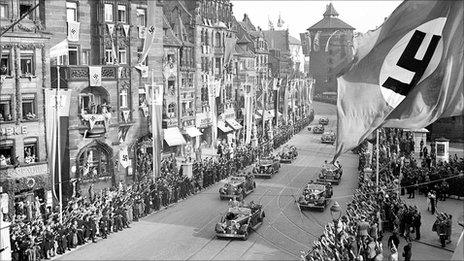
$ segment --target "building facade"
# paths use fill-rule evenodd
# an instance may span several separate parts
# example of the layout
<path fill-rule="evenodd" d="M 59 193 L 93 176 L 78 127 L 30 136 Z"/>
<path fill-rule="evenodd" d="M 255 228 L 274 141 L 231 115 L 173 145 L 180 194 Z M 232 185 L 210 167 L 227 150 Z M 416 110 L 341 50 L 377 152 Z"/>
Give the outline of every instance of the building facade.
<path fill-rule="evenodd" d="M 312 26 L 308 28 L 312 45 L 312 49 L 310 53 L 310 60 L 309 73 L 315 80 L 315 94 L 322 94 L 325 92 L 333 93 L 337 91 L 337 82 L 334 68 L 336 68 L 339 63 L 351 49 L 354 28 L 338 18 L 338 14 L 331 2 L 323 13 L 323 19 Z"/>
<path fill-rule="evenodd" d="M 2 197 L 8 198 L 8 205 L 2 205 L 3 211 L 14 213 L 16 204 L 20 202 L 32 202 L 37 197 L 51 206 L 51 192 L 52 188 L 47 161 L 49 156 L 46 152 L 45 123 L 43 104 L 43 89 L 50 86 L 49 77 L 50 73 L 47 46 L 50 36 L 49 30 L 44 27 L 44 16 L 41 11 L 39 2 L 13 0 L 15 1 L 0 1 L 0 27 L 2 31 L 10 28 L 0 39 L 1 62 L 0 67 L 0 193 Z M 25 18 L 13 27 L 9 27 L 24 14 Z"/>
<path fill-rule="evenodd" d="M 67 142 L 63 147 L 67 148 L 62 166 L 63 180 L 69 180 L 66 191 L 70 194 L 75 188 L 85 191 L 92 185 L 94 190 L 111 187 L 121 182 L 131 182 L 138 179 L 138 167 L 141 153 L 146 153 L 151 135 L 149 126 L 150 114 L 147 102 L 148 89 L 147 85 L 162 85 L 163 32 L 162 3 L 157 0 L 155 23 L 157 35 L 144 63 L 137 64 L 142 51 L 147 23 L 147 1 L 127 1 L 101 0 L 97 1 L 45 1 L 46 26 L 55 32 L 50 42 L 50 48 L 67 38 L 69 43 L 69 53 L 52 62 L 51 74 L 52 88 L 56 88 L 58 67 L 61 77 L 60 88 L 72 91 L 69 120 L 66 132 Z M 96 71 L 102 83 L 91 87 L 91 79 Z M 78 37 L 71 37 L 73 30 L 77 32 Z M 122 162 L 131 159 L 128 165 Z"/>

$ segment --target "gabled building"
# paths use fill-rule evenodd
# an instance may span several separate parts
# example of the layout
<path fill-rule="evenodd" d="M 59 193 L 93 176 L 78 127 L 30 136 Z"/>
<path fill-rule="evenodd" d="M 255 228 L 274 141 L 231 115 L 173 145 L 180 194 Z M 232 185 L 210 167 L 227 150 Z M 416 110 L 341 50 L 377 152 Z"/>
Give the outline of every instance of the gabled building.
<path fill-rule="evenodd" d="M 147 100 L 149 95 L 148 86 L 154 85 L 159 86 L 164 84 L 162 76 L 163 42 L 162 1 L 151 2 L 155 4 L 155 17 L 148 18 L 148 0 L 83 0 L 78 2 L 74 1 L 44 1 L 45 26 L 54 32 L 49 48 L 68 38 L 69 49 L 67 54 L 52 62 L 51 73 L 52 88 L 57 88 L 59 67 L 60 88 L 72 91 L 69 117 L 62 129 L 65 142 L 64 146 L 62 168 L 63 180 L 70 181 L 64 191 L 70 196 L 74 189 L 70 183 L 76 184 L 77 189 L 85 191 L 92 185 L 94 190 L 111 187 L 121 182 L 129 183 L 140 178 L 136 169 L 141 164 L 139 154 L 151 151 L 150 109 Z M 142 52 L 149 18 L 155 20 L 155 40 L 143 64 L 137 63 Z M 101 79 L 96 84 L 91 79 Z M 146 174 L 153 175 L 150 168 Z"/>
<path fill-rule="evenodd" d="M 321 94 L 324 92 L 337 92 L 337 86 L 336 75 L 334 75 L 334 68 L 338 65 L 340 60 L 345 57 L 347 51 L 351 50 L 351 46 L 353 38 L 353 34 L 354 28 L 338 18 L 339 14 L 330 2 L 323 15 L 323 19 L 310 27 L 308 29 L 312 43 L 312 49 L 310 53 L 310 61 L 309 72 L 312 77 L 316 80 L 315 85 L 315 94 Z M 327 53 L 325 49 L 326 45 L 328 48 Z M 330 38 L 329 44 L 326 43 Z"/>

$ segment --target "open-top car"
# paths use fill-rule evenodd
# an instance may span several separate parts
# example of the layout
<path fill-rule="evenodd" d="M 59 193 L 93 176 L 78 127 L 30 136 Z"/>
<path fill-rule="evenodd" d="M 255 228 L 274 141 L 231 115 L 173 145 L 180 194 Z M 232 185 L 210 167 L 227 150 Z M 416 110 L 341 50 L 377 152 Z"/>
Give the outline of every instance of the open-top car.
<path fill-rule="evenodd" d="M 340 182 L 341 177 L 343 173 L 342 167 L 340 166 L 338 162 L 337 164 L 338 165 L 325 163 L 323 166 L 319 175 L 318 181 L 325 182 L 329 182 L 332 184 L 338 185 Z"/>
<path fill-rule="evenodd" d="M 265 215 L 261 205 L 250 202 L 250 205 L 230 207 L 226 213 L 216 225 L 215 230 L 217 238 L 239 238 L 245 240 L 247 240 L 251 231 L 256 230 L 263 222 Z"/>
<path fill-rule="evenodd" d="M 324 125 L 328 125 L 329 121 L 328 117 L 321 117 L 319 120 L 319 124 Z"/>
<path fill-rule="evenodd" d="M 250 174 L 237 174 L 239 175 L 229 177 L 224 185 L 219 190 L 220 198 L 221 200 L 226 199 L 233 199 L 242 200 L 248 195 L 252 193 L 256 187 L 256 184 L 252 175 Z"/>
<path fill-rule="evenodd" d="M 321 124 L 321 125 L 313 127 L 313 133 L 316 134 L 320 134 L 324 133 L 325 127 L 324 129 L 324 125 Z"/>
<path fill-rule="evenodd" d="M 324 132 L 321 137 L 321 142 L 323 143 L 334 144 L 334 143 L 336 139 L 335 133 L 332 131 L 326 131 L 328 132 Z"/>
<path fill-rule="evenodd" d="M 311 209 L 313 208 L 320 209 L 322 212 L 330 202 L 331 198 L 333 194 L 332 184 L 328 182 L 323 182 L 315 181 L 311 180 L 303 189 L 303 193 L 299 196 L 298 203 L 300 209 Z"/>
<path fill-rule="evenodd" d="M 279 171 L 280 167 L 280 160 L 276 158 L 272 157 L 263 157 L 265 158 L 260 158 L 256 164 L 253 170 L 253 173 L 255 177 L 259 177 L 270 178 Z"/>
<path fill-rule="evenodd" d="M 287 146 L 283 147 L 281 152 L 279 156 L 280 158 L 280 162 L 283 163 L 291 163 L 298 155 L 298 153 L 296 147 L 292 146 Z"/>

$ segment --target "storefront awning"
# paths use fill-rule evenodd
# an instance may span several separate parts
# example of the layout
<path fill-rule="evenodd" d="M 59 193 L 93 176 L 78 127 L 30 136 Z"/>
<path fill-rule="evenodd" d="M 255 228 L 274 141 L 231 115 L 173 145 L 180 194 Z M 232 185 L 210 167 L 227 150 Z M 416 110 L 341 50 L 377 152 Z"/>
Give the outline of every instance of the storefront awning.
<path fill-rule="evenodd" d="M 222 132 L 227 133 L 233 131 L 233 129 L 226 126 L 225 121 L 219 120 L 217 126 Z"/>
<path fill-rule="evenodd" d="M 187 134 L 188 135 L 193 138 L 194 137 L 201 136 L 202 134 L 197 128 L 193 126 L 188 126 L 190 127 L 186 127 L 185 130 Z"/>
<path fill-rule="evenodd" d="M 243 126 L 234 119 L 226 119 L 226 121 L 234 130 L 238 130 L 242 128 L 242 127 Z"/>
<path fill-rule="evenodd" d="M 164 139 L 170 147 L 171 146 L 177 146 L 186 144 L 186 142 L 180 131 L 177 127 L 170 127 L 172 128 L 164 129 Z"/>

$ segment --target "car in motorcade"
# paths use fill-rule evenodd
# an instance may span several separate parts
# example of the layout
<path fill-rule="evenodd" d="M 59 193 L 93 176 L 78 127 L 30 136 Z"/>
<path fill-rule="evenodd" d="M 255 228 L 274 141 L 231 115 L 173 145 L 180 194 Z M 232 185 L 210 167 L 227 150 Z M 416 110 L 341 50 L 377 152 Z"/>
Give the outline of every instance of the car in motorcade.
<path fill-rule="evenodd" d="M 298 152 L 295 146 L 286 146 L 284 147 L 283 147 L 281 152 L 279 156 L 280 158 L 280 162 L 283 163 L 290 163 L 298 156 Z"/>
<path fill-rule="evenodd" d="M 326 116 L 322 117 L 319 119 L 319 124 L 324 125 L 328 125 L 329 123 L 329 121 L 328 117 L 324 117 Z"/>
<path fill-rule="evenodd" d="M 328 132 L 324 132 L 321 137 L 321 142 L 323 143 L 334 144 L 335 140 L 336 140 L 336 136 L 334 132 L 332 131 L 326 131 Z"/>
<path fill-rule="evenodd" d="M 316 134 L 323 134 L 325 130 L 324 125 L 320 124 L 322 125 L 314 126 L 313 129 L 313 133 Z"/>
<path fill-rule="evenodd" d="M 253 175 L 249 174 L 243 174 L 237 174 L 228 178 L 226 182 L 219 190 L 220 199 L 236 199 L 240 201 L 253 192 L 256 187 L 256 183 L 255 183 Z"/>
<path fill-rule="evenodd" d="M 322 166 L 321 171 L 320 170 L 318 181 L 323 182 L 329 182 L 332 184 L 339 185 L 343 171 L 343 170 L 341 166 L 338 162 L 336 164 L 332 164 L 326 163 Z"/>
<path fill-rule="evenodd" d="M 229 207 L 227 212 L 221 217 L 220 221 L 216 224 L 215 228 L 216 238 L 225 238 L 232 239 L 236 238 L 244 240 L 248 239 L 249 235 L 252 231 L 257 229 L 263 222 L 265 215 L 262 205 L 251 202 L 247 205 L 238 205 L 233 207 Z"/>
<path fill-rule="evenodd" d="M 297 203 L 300 209 L 318 209 L 322 211 L 324 210 L 326 206 L 330 203 L 333 194 L 333 190 L 332 186 L 330 182 L 325 182 L 315 181 L 311 180 L 303 189 L 302 195 L 300 195 Z"/>
<path fill-rule="evenodd" d="M 273 175 L 278 173 L 280 168 L 280 160 L 274 157 L 262 157 L 264 158 L 260 158 L 253 169 L 254 178 L 255 177 L 271 178 L 272 176 Z"/>

